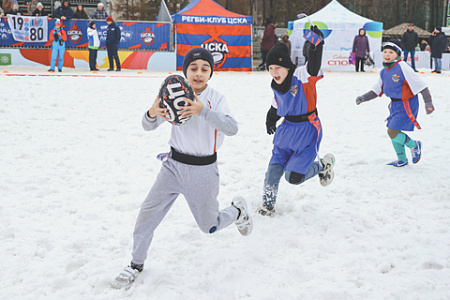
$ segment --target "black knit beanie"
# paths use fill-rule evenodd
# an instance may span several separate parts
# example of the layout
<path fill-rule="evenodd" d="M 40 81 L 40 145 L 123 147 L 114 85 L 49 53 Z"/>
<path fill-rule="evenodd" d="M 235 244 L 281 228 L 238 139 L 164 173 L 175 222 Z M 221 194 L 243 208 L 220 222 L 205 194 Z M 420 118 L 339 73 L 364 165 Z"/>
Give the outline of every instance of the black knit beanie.
<path fill-rule="evenodd" d="M 266 62 L 267 70 L 268 70 L 270 65 L 277 65 L 290 69 L 293 67 L 293 64 L 290 57 L 288 48 L 287 48 L 286 44 L 282 43 L 276 43 L 271 49 L 268 53 L 266 58 Z"/>
<path fill-rule="evenodd" d="M 196 60 L 201 59 L 206 61 L 210 64 L 211 68 L 211 71 L 210 78 L 212 77 L 214 69 L 214 59 L 212 55 L 209 51 L 204 48 L 200 47 L 195 47 L 197 48 L 193 48 L 187 52 L 184 58 L 183 63 L 183 72 L 185 76 L 186 77 L 187 77 L 186 72 L 188 67 L 190 63 Z"/>
<path fill-rule="evenodd" d="M 394 51 L 400 56 L 402 55 L 402 47 L 403 49 L 401 42 L 397 40 L 393 39 L 392 39 L 385 43 L 384 42 L 382 49 L 390 49 Z"/>

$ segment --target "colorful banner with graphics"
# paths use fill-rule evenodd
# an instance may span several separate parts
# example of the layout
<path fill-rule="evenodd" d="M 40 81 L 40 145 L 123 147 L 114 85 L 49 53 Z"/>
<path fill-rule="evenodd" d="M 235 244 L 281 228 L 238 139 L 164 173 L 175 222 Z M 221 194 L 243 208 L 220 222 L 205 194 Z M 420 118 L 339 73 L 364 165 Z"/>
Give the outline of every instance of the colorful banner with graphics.
<path fill-rule="evenodd" d="M 119 49 L 128 50 L 126 49 L 141 50 L 159 50 L 172 51 L 171 36 L 171 23 L 153 22 L 116 22 L 121 30 L 121 40 L 119 44 Z M 88 20 L 67 20 L 62 22 L 62 28 L 66 31 L 68 38 L 66 42 L 66 48 L 72 48 L 79 49 L 88 47 L 87 29 L 89 24 Z M 1 18 L 0 25 L 0 46 L 37 47 L 50 47 L 51 43 L 47 42 L 48 34 L 47 32 L 45 42 L 32 42 L 15 39 L 12 33 L 12 27 L 8 24 L 10 18 Z M 107 24 L 105 21 L 96 21 L 97 29 L 99 33 L 100 43 L 100 48 L 106 48 Z M 53 30 L 55 20 L 48 20 L 48 28 Z"/>
<path fill-rule="evenodd" d="M 48 39 L 48 17 L 32 17 L 26 16 L 8 15 L 8 18 L 7 18 L 11 33 L 15 41 L 33 43 L 46 42 Z"/>
<path fill-rule="evenodd" d="M 177 70 L 182 70 L 182 65 L 185 54 L 191 49 L 195 47 L 201 47 L 205 48 L 211 52 L 214 58 L 215 66 L 215 70 L 222 71 L 250 71 L 252 67 L 252 33 L 251 29 L 252 17 L 240 15 L 227 10 L 211 0 L 194 0 L 182 10 L 172 16 L 176 25 L 177 47 Z"/>

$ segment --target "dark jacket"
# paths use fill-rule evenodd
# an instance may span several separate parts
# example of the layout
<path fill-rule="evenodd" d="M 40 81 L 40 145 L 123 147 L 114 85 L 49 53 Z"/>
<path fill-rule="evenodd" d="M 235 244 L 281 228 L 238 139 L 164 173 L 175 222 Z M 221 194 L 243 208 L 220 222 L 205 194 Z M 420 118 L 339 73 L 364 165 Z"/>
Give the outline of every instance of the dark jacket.
<path fill-rule="evenodd" d="M 412 51 L 410 50 L 415 50 L 415 48 L 419 42 L 419 37 L 417 33 L 413 30 L 411 31 L 407 30 L 403 35 L 401 40 L 406 50 Z"/>
<path fill-rule="evenodd" d="M 80 12 L 78 9 L 78 7 L 77 7 L 74 12 L 74 19 L 87 19 L 89 18 L 86 10 L 84 9 L 83 8 Z"/>
<path fill-rule="evenodd" d="M 62 5 L 57 8 L 54 13 L 54 18 L 60 18 L 63 16 L 67 18 L 68 20 L 73 18 L 74 17 L 74 13 L 72 9 L 71 10 L 70 5 L 66 8 L 63 3 Z"/>
<path fill-rule="evenodd" d="M 352 51 L 355 55 L 357 57 L 365 57 L 370 51 L 369 43 L 365 30 L 362 28 L 358 31 L 359 33 L 362 29 L 364 31 L 363 35 L 358 34 L 354 39 Z"/>
<path fill-rule="evenodd" d="M 113 22 L 108 26 L 107 31 L 106 46 L 118 46 L 119 43 L 121 38 L 121 31 L 118 25 L 114 22 Z"/>
<path fill-rule="evenodd" d="M 44 7 L 40 12 L 39 9 L 34 10 L 34 13 L 33 11 L 32 16 L 48 16 L 48 14 L 45 10 Z"/>
<path fill-rule="evenodd" d="M 274 46 L 275 34 L 275 30 L 276 28 L 274 24 L 272 23 L 271 23 L 267 25 L 264 31 L 264 32 L 261 44 L 261 49 L 267 51 L 268 51 Z"/>
<path fill-rule="evenodd" d="M 443 32 L 440 32 L 435 35 L 430 37 L 431 53 L 431 57 L 438 58 L 442 58 L 442 53 L 444 52 L 448 45 L 448 41 Z"/>

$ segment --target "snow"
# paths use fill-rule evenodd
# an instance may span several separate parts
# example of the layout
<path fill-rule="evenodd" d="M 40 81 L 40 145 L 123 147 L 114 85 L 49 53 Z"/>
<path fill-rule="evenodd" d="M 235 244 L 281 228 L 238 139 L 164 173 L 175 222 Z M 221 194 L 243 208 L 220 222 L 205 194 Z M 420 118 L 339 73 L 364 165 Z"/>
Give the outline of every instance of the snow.
<path fill-rule="evenodd" d="M 436 109 L 435 113 L 426 116 L 422 99 L 418 120 L 423 129 L 409 135 L 423 142 L 423 158 L 418 164 L 396 169 L 385 164 L 395 159 L 395 153 L 386 132 L 385 122 L 388 100 L 385 96 L 359 106 L 355 105 L 355 97 L 369 90 L 376 81 L 378 73 L 330 72 L 318 84 L 318 107 L 324 130 L 320 154 L 331 152 L 336 156 L 335 179 L 329 187 L 321 187 L 317 177 L 296 187 L 282 180 L 277 205 L 278 214 L 271 218 L 254 214 L 254 231 L 249 237 L 241 237 L 234 225 L 212 235 L 201 233 L 181 195 L 156 232 L 144 271 L 130 290 L 114 290 L 108 285 L 130 261 L 133 229 L 140 205 L 161 169 L 155 155 L 168 150 L 167 142 L 171 124 L 165 124 L 152 133 L 141 129 L 141 116 L 152 104 L 160 84 L 169 73 L 125 70 L 120 73 L 100 72 L 93 77 L 85 70 L 64 69 L 60 76 L 47 76 L 46 67 L 3 67 L 0 71 L 0 127 L 1 131 L 0 180 L 0 299 L 258 299 L 450 299 L 450 209 L 448 157 L 450 124 L 449 79 L 447 73 L 435 75 L 424 69 L 420 76 L 429 86 Z M 219 200 L 221 208 L 227 207 L 234 196 L 243 195 L 255 211 L 260 205 L 264 175 L 271 154 L 272 138 L 265 133 L 265 115 L 271 103 L 270 77 L 267 72 L 240 73 L 218 72 L 209 83 L 225 95 L 240 126 L 239 134 L 227 138 L 219 151 L 220 189 Z M 15 74 L 32 74 L 37 76 L 8 76 Z"/>

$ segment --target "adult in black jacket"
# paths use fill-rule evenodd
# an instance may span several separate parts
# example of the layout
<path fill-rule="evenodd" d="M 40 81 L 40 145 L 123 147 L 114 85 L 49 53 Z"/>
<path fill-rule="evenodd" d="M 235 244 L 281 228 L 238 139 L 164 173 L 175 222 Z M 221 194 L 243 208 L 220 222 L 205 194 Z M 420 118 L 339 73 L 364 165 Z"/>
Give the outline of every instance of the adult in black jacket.
<path fill-rule="evenodd" d="M 431 71 L 434 73 L 440 74 L 441 73 L 442 65 L 442 53 L 444 52 L 448 45 L 448 41 L 445 35 L 442 31 L 441 26 L 437 26 L 433 32 L 431 37 L 430 38 L 431 52 L 431 56 L 433 59 L 435 70 Z"/>
<path fill-rule="evenodd" d="M 118 25 L 116 24 L 110 15 L 106 20 L 108 25 L 107 32 L 106 44 L 110 67 L 108 71 L 114 71 L 114 59 L 116 63 L 116 71 L 121 71 L 120 60 L 118 56 L 118 45 L 120 41 L 121 37 L 121 31 Z"/>
<path fill-rule="evenodd" d="M 33 11 L 32 16 L 48 16 L 48 13 L 44 10 L 44 6 L 40 2 L 37 4 L 37 8 Z"/>
<path fill-rule="evenodd" d="M 404 61 L 407 62 L 408 56 L 410 53 L 411 55 L 411 65 L 415 72 L 418 72 L 415 67 L 415 49 L 419 42 L 419 38 L 417 32 L 414 31 L 414 24 L 409 24 L 408 27 L 407 31 L 403 34 L 402 38 L 402 42 L 405 48 L 404 49 Z"/>
<path fill-rule="evenodd" d="M 89 18 L 87 13 L 86 9 L 84 9 L 82 5 L 78 5 L 76 9 L 74 11 L 74 19 L 87 19 Z"/>

